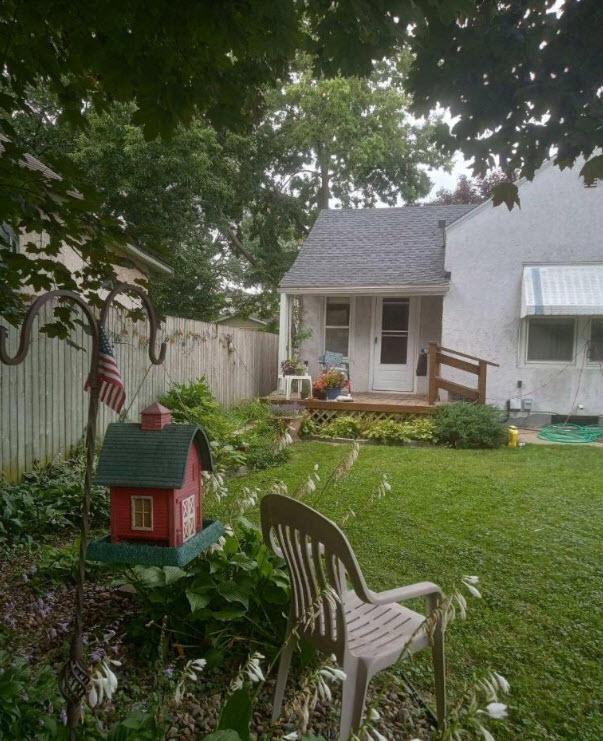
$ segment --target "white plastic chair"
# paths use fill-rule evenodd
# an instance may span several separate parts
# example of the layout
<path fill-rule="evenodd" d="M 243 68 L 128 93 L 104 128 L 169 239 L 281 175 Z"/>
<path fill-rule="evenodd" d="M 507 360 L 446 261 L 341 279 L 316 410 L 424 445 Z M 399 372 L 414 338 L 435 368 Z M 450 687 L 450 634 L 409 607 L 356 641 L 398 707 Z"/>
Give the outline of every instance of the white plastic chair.
<path fill-rule="evenodd" d="M 393 665 L 400 657 L 431 646 L 434 672 L 438 725 L 445 724 L 446 706 L 444 637 L 441 621 L 437 619 L 430 638 L 424 625 L 426 617 L 397 603 L 419 597 L 426 597 L 428 616 L 439 606 L 442 592 L 438 586 L 430 582 L 423 582 L 378 593 L 368 588 L 353 552 L 344 534 L 335 524 L 313 509 L 289 497 L 270 494 L 261 500 L 262 531 L 265 541 L 273 551 L 286 559 L 291 574 L 292 598 L 286 641 L 281 654 L 274 699 L 272 721 L 276 721 L 280 715 L 292 654 L 296 641 L 289 638 L 292 629 L 320 650 L 335 655 L 346 676 L 343 686 L 339 741 L 346 741 L 361 725 L 369 680 L 375 673 Z"/>

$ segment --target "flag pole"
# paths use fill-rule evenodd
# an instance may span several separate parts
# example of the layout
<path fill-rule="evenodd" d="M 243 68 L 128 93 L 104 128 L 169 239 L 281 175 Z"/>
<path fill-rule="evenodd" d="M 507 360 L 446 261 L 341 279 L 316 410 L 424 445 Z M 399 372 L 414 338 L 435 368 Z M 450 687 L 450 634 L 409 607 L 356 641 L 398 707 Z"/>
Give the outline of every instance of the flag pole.
<path fill-rule="evenodd" d="M 155 349 L 159 324 L 153 307 L 144 291 L 136 286 L 120 283 L 106 296 L 98 320 L 91 306 L 79 294 L 66 290 L 51 291 L 40 296 L 30 306 L 20 331 L 19 345 L 15 355 L 11 356 L 8 351 L 8 331 L 0 324 L 0 362 L 7 365 L 18 365 L 26 358 L 29 349 L 34 319 L 44 305 L 53 300 L 69 301 L 79 306 L 87 319 L 92 339 L 90 366 L 87 385 L 90 391 L 85 441 L 86 463 L 81 506 L 81 520 L 79 558 L 74 603 L 74 621 L 68 661 L 60 671 L 59 686 L 67 704 L 67 717 L 70 739 L 76 739 L 76 730 L 82 714 L 82 701 L 87 691 L 90 679 L 84 655 L 83 644 L 85 569 L 86 554 L 89 538 L 89 522 L 100 392 L 99 378 L 100 336 L 106 322 L 110 305 L 119 293 L 130 293 L 140 299 L 147 314 L 150 327 L 149 357 L 152 364 L 159 365 L 164 362 L 166 351 L 166 342 L 161 343 L 158 354 Z"/>

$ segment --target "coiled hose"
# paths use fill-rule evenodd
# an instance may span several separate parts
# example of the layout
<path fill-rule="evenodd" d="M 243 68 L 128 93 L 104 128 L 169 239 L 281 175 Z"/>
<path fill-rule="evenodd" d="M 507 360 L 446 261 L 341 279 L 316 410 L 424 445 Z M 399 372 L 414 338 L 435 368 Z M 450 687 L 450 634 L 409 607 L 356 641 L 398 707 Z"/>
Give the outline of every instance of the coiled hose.
<path fill-rule="evenodd" d="M 554 424 L 543 427 L 538 434 L 538 438 L 552 442 L 575 444 L 582 444 L 595 442 L 603 438 L 603 426 L 583 426 L 569 423 L 567 424 Z"/>

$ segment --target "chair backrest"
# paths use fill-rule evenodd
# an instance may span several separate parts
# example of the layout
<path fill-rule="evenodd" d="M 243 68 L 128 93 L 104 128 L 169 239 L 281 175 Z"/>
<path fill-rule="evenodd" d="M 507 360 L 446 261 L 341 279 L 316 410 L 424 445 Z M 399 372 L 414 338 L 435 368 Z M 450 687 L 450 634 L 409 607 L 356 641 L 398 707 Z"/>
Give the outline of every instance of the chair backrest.
<path fill-rule="evenodd" d="M 291 574 L 292 592 L 291 618 L 299 634 L 314 643 L 318 648 L 336 655 L 339 661 L 343 661 L 346 638 L 343 597 L 347 589 L 347 577 L 362 600 L 367 598 L 367 587 L 353 552 L 344 534 L 335 524 L 313 509 L 294 499 L 280 495 L 270 494 L 261 499 L 261 517 L 264 540 L 272 549 L 286 560 Z"/>

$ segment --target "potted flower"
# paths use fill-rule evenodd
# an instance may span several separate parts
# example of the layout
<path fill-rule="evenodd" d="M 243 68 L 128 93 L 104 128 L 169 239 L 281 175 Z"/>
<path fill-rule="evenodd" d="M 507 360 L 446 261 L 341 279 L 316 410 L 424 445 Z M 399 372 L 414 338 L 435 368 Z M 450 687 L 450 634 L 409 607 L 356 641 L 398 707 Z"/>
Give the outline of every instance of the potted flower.
<path fill-rule="evenodd" d="M 306 370 L 304 364 L 298 360 L 291 358 L 282 361 L 281 366 L 282 371 L 283 375 L 305 375 Z"/>
<path fill-rule="evenodd" d="M 327 400 L 335 400 L 341 393 L 342 389 L 346 384 L 347 380 L 344 372 L 335 369 L 331 369 L 321 374 L 320 379 L 323 383 L 326 391 L 326 396 Z"/>

